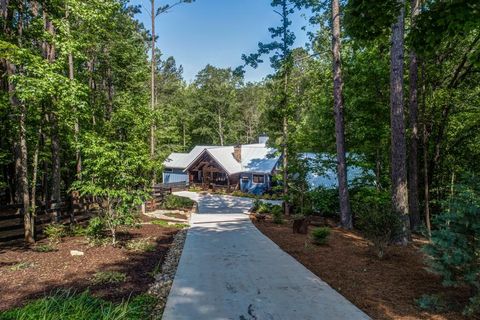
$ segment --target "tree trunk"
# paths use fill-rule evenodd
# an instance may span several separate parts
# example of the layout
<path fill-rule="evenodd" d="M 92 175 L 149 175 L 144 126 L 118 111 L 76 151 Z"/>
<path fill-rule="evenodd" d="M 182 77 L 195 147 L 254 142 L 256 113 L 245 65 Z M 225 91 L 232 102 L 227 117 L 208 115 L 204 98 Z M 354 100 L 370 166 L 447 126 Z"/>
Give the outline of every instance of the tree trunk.
<path fill-rule="evenodd" d="M 339 188 L 339 196 L 341 220 L 341 226 L 346 229 L 350 229 L 353 227 L 349 196 L 347 176 L 347 172 L 344 121 L 343 90 L 343 82 L 341 70 L 341 50 L 340 27 L 340 13 L 339 0 L 332 0 L 332 24 L 333 28 L 332 39 L 333 67 L 334 103 L 335 125 L 336 144 L 337 156 L 337 173 Z"/>
<path fill-rule="evenodd" d="M 152 37 L 151 60 L 151 108 L 152 114 L 155 110 L 155 52 L 155 19 L 156 15 L 155 8 L 155 0 L 151 0 L 151 19 Z M 152 123 L 150 130 L 150 154 L 152 161 L 155 157 L 155 123 Z M 154 171 L 152 179 L 152 187 L 156 182 L 156 174 Z"/>
<path fill-rule="evenodd" d="M 27 109 L 25 105 L 19 101 L 15 94 L 15 86 L 10 79 L 16 72 L 14 65 L 7 60 L 7 72 L 9 79 L 8 89 L 12 106 L 19 111 L 18 120 L 18 136 L 16 152 L 17 156 L 15 168 L 17 181 L 17 194 L 18 196 L 17 201 L 21 204 L 24 217 L 25 242 L 30 243 L 34 243 L 34 226 L 32 223 L 32 213 L 30 209 L 30 200 L 28 186 L 28 164 L 27 159 L 28 155 L 27 151 L 26 130 L 26 123 L 25 125 Z"/>
<path fill-rule="evenodd" d="M 418 120 L 418 62 L 416 52 L 411 48 L 410 55 L 409 78 L 409 124 L 411 133 L 410 142 L 409 162 L 408 173 L 408 197 L 409 203 L 410 225 L 411 229 L 414 230 L 420 225 L 420 218 L 418 192 L 418 143 L 419 139 Z M 412 26 L 415 22 L 416 17 L 419 13 L 419 0 L 411 0 L 411 14 Z"/>
<path fill-rule="evenodd" d="M 402 231 L 398 240 L 405 245 L 408 243 L 410 236 L 409 232 L 408 200 L 407 177 L 406 166 L 407 162 L 403 100 L 403 68 L 404 46 L 404 12 L 405 0 L 400 0 L 402 7 L 395 23 L 392 28 L 392 36 L 390 82 L 391 129 L 391 168 L 392 190 L 392 203 L 393 209 L 399 216 L 402 222 Z"/>
<path fill-rule="evenodd" d="M 224 144 L 223 127 L 222 119 L 220 111 L 218 113 L 218 130 L 220 142 L 220 145 L 223 146 Z"/>

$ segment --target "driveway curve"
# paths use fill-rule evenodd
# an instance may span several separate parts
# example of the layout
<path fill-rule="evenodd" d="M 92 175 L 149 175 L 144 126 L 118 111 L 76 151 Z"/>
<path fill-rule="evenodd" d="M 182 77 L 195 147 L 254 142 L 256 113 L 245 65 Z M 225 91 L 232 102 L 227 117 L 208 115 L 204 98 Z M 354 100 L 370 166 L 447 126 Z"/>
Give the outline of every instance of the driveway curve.
<path fill-rule="evenodd" d="M 289 255 L 256 229 L 246 214 L 251 205 L 251 199 L 218 196 L 178 193 L 179 195 L 188 196 L 198 202 L 198 214 L 193 215 L 182 255 L 162 319 L 167 320 L 217 320 L 224 319 L 247 320 L 316 320 L 369 319 L 369 317 Z"/>

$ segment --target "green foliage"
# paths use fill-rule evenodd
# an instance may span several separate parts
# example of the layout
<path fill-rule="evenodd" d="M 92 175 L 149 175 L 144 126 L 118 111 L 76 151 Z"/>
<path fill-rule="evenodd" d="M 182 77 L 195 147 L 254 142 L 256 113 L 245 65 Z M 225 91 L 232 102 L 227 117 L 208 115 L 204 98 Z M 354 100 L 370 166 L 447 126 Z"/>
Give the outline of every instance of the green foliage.
<path fill-rule="evenodd" d="M 37 244 L 37 245 L 33 247 L 33 250 L 37 252 L 47 253 L 48 252 L 52 252 L 56 251 L 55 247 L 53 245 L 49 244 Z"/>
<path fill-rule="evenodd" d="M 256 199 L 253 201 L 253 205 L 251 209 L 251 212 L 257 212 L 260 208 L 262 204 L 262 201 L 260 199 Z"/>
<path fill-rule="evenodd" d="M 175 210 L 179 210 L 183 209 L 190 210 L 195 203 L 194 201 L 188 198 L 174 195 L 167 195 L 161 205 L 162 209 Z"/>
<path fill-rule="evenodd" d="M 176 228 L 181 229 L 189 227 L 189 225 L 188 224 L 176 223 L 169 223 L 168 221 L 162 220 L 154 220 L 150 223 L 157 225 L 159 225 L 163 227 L 172 228 Z"/>
<path fill-rule="evenodd" d="M 31 262 L 22 262 L 15 264 L 8 269 L 11 271 L 16 271 L 23 270 L 31 268 L 35 266 L 35 264 Z"/>
<path fill-rule="evenodd" d="M 444 286 L 469 286 L 474 293 L 470 300 L 470 304 L 463 310 L 467 314 L 476 314 L 480 309 L 480 297 L 478 293 L 480 289 L 480 269 L 479 265 L 480 247 L 480 184 L 476 180 L 469 185 L 460 185 L 455 187 L 456 192 L 448 201 L 443 202 L 443 211 L 434 217 L 433 222 L 435 228 L 431 233 L 431 242 L 424 247 L 424 251 L 427 255 L 427 261 L 430 271 L 442 276 Z"/>
<path fill-rule="evenodd" d="M 135 224 L 136 209 L 148 195 L 141 187 L 148 183 L 150 159 L 146 153 L 139 152 L 137 146 L 123 142 L 111 142 L 104 138 L 93 135 L 86 135 L 83 146 L 85 157 L 83 164 L 82 180 L 77 180 L 73 185 L 73 189 L 77 191 L 83 196 L 94 196 L 100 199 L 101 218 L 110 232 L 113 244 L 116 244 L 116 231 L 119 226 L 131 225 Z"/>
<path fill-rule="evenodd" d="M 0 320 L 12 320 L 16 319 L 33 320 L 41 319 L 48 320 L 55 320 L 59 319 L 66 320 L 88 319 L 109 320 L 141 320 L 149 317 L 156 303 L 156 299 L 148 295 L 139 295 L 119 304 L 115 304 L 92 296 L 88 291 L 80 294 L 76 294 L 70 291 L 59 291 L 53 295 L 31 302 L 20 308 L 0 313 Z"/>
<path fill-rule="evenodd" d="M 314 206 L 314 210 L 319 212 L 322 216 L 329 217 L 335 217 L 338 215 L 339 207 L 339 202 L 338 191 L 337 189 L 325 188 L 320 187 L 310 192 L 310 196 L 312 200 Z"/>
<path fill-rule="evenodd" d="M 273 223 L 278 224 L 283 224 L 283 212 L 282 207 L 278 206 L 274 206 L 271 210 L 272 218 Z"/>
<path fill-rule="evenodd" d="M 446 302 L 443 296 L 435 294 L 429 295 L 424 294 L 419 298 L 415 300 L 416 303 L 419 308 L 423 310 L 437 312 L 442 312 L 446 311 L 448 307 Z"/>
<path fill-rule="evenodd" d="M 402 225 L 399 216 L 392 211 L 388 193 L 378 191 L 372 188 L 359 188 L 352 196 L 352 208 L 356 216 L 356 225 L 372 243 L 376 254 L 380 259 L 384 257 L 387 246 L 397 237 Z"/>
<path fill-rule="evenodd" d="M 67 234 L 67 229 L 64 225 L 60 224 L 53 223 L 48 225 L 44 228 L 44 233 L 47 237 L 49 239 L 50 243 L 59 243 L 61 240 L 61 238 L 66 236 Z"/>
<path fill-rule="evenodd" d="M 85 232 L 86 236 L 92 239 L 99 239 L 103 237 L 103 233 L 105 226 L 105 224 L 101 217 L 94 217 L 89 220 L 89 222 Z"/>
<path fill-rule="evenodd" d="M 92 276 L 91 281 L 94 284 L 113 284 L 117 283 L 124 282 L 128 279 L 125 273 L 114 271 L 98 271 Z"/>
<path fill-rule="evenodd" d="M 328 227 L 318 227 L 314 229 L 313 229 L 311 233 L 311 236 L 313 243 L 318 245 L 322 245 L 326 244 L 328 240 L 328 236 L 330 235 L 331 231 L 332 230 Z"/>
<path fill-rule="evenodd" d="M 151 252 L 155 251 L 156 247 L 156 245 L 152 242 L 150 238 L 142 238 L 140 239 L 136 239 L 130 240 L 125 244 L 126 249 L 133 251 L 140 252 Z"/>

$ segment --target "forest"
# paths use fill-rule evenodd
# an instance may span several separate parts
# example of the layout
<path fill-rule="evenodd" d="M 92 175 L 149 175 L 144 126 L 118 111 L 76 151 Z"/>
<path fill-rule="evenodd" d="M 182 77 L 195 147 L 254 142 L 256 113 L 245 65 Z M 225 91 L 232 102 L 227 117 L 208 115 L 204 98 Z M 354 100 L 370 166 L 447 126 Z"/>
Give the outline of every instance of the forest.
<path fill-rule="evenodd" d="M 187 152 L 196 145 L 228 145 L 254 143 L 263 132 L 270 137 L 269 144 L 282 154 L 283 163 L 278 179 L 284 201 L 284 214 L 322 214 L 336 219 L 343 229 L 359 229 L 374 240 L 387 236 L 387 242 L 405 246 L 416 236 L 428 238 L 431 268 L 441 274 L 446 284 L 466 284 L 474 290 L 464 313 L 474 315 L 479 307 L 478 231 L 480 221 L 480 2 L 473 0 L 395 0 L 375 1 L 353 0 L 271 0 L 272 9 L 278 14 L 278 24 L 269 28 L 270 43 L 259 42 L 257 52 L 238 52 L 244 64 L 228 68 L 206 65 L 190 83 L 184 80 L 182 66 L 155 46 L 156 34 L 134 18 L 141 8 L 123 0 L 0 0 L 0 209 L 15 206 L 17 214 L 23 215 L 26 243 L 36 242 L 35 217 L 40 210 L 87 197 L 101 199 L 107 213 L 115 216 L 110 225 L 119 225 L 128 220 L 124 212 L 141 204 L 149 195 L 153 184 L 161 182 L 162 163 L 171 152 Z M 336 169 L 339 188 L 306 190 L 305 170 L 319 170 L 326 165 Z M 300 10 L 308 13 L 309 44 L 296 48 L 291 16 Z M 244 72 L 262 63 L 270 64 L 274 72 L 259 83 L 245 82 Z M 333 155 L 336 161 L 309 168 L 299 155 L 306 152 Z M 170 4 L 160 3 L 154 15 L 165 15 L 175 6 L 190 6 L 192 1 L 181 0 Z M 347 183 L 349 165 L 359 166 L 368 174 L 351 184 Z"/>

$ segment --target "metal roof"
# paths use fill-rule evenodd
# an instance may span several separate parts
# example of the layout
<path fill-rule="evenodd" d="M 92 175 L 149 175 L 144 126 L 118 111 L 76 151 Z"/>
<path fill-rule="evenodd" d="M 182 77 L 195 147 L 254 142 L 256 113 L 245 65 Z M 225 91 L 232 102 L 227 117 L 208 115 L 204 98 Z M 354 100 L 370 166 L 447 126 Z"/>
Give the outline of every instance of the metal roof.
<path fill-rule="evenodd" d="M 275 167 L 280 157 L 275 154 L 277 150 L 268 147 L 264 144 L 241 145 L 241 164 L 233 158 L 234 146 L 197 146 L 189 153 L 173 153 L 164 161 L 164 166 L 168 168 L 175 168 L 186 169 L 204 152 L 208 152 L 229 175 L 243 172 L 266 173 L 271 173 Z"/>

